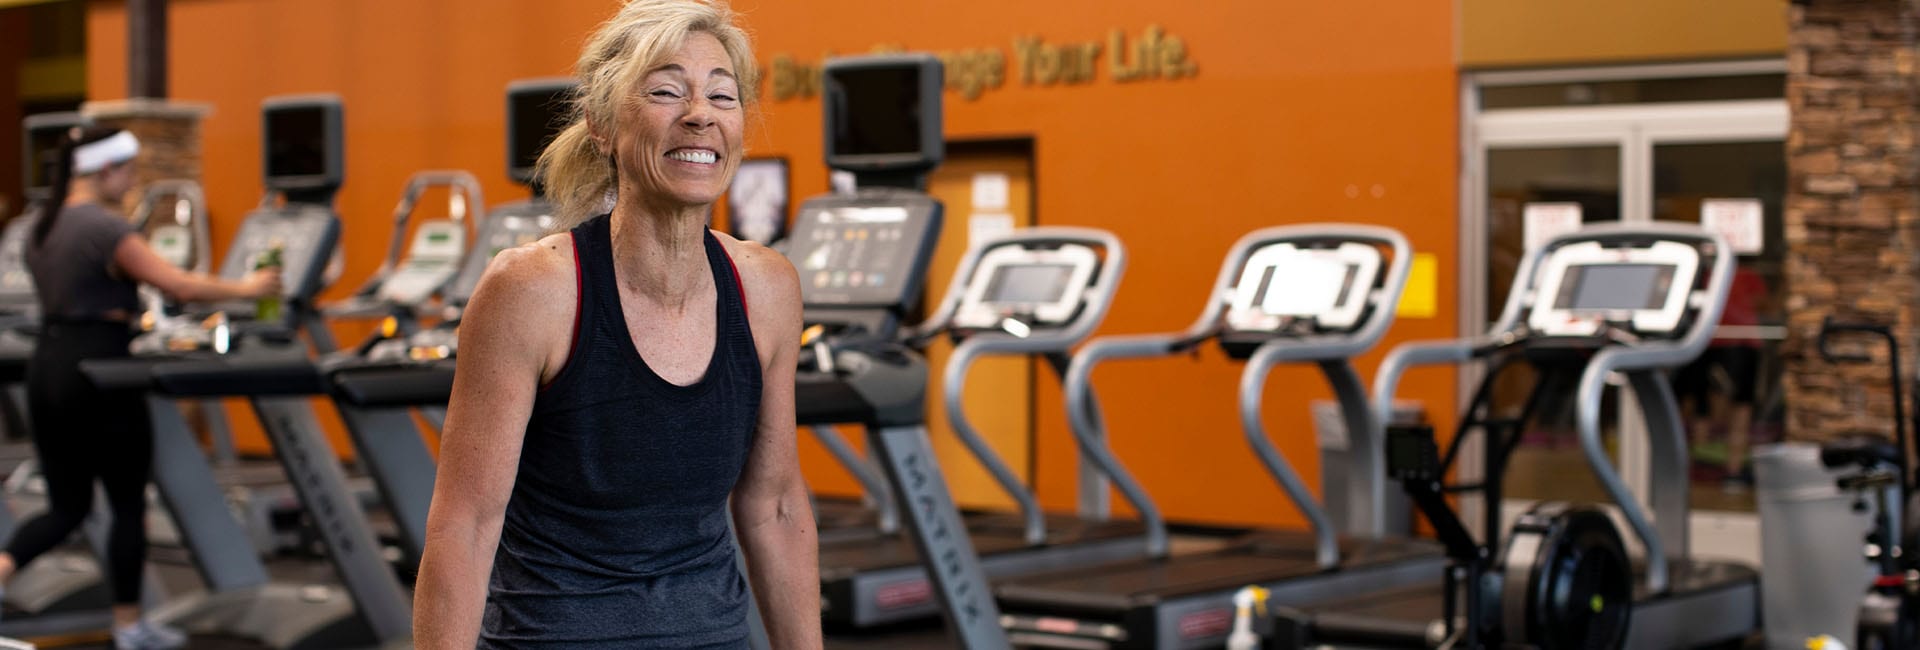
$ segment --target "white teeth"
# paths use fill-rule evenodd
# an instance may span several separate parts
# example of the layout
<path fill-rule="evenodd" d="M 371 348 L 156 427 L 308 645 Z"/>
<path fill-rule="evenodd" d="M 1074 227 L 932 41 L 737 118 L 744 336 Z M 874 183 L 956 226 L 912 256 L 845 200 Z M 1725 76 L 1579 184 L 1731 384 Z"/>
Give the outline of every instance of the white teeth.
<path fill-rule="evenodd" d="M 666 153 L 667 157 L 677 160 L 696 163 L 709 164 L 716 162 L 718 155 L 714 152 L 705 150 L 701 150 L 681 149 L 683 150 L 676 150 Z"/>

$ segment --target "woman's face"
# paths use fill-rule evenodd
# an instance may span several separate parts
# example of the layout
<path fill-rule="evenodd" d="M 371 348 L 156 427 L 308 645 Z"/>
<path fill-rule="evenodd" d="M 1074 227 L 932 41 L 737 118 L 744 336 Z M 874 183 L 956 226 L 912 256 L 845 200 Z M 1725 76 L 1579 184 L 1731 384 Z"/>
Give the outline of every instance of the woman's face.
<path fill-rule="evenodd" d="M 110 164 L 96 175 L 96 192 L 110 203 L 120 203 L 133 186 L 135 180 L 134 165 L 132 161 Z"/>
<path fill-rule="evenodd" d="M 666 63 L 646 73 L 619 112 L 612 144 L 623 186 L 632 186 L 640 192 L 639 200 L 649 203 L 667 202 L 670 207 L 708 205 L 717 200 L 729 185 L 742 153 L 743 110 L 740 99 L 740 88 L 727 52 L 713 35 L 702 32 L 689 35 L 683 47 Z"/>

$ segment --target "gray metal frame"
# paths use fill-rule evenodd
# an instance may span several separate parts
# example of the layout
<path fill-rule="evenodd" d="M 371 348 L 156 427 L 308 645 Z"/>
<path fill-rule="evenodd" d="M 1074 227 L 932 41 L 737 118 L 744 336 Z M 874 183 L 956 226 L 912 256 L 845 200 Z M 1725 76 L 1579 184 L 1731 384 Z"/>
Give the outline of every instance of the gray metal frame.
<path fill-rule="evenodd" d="M 211 273 L 213 247 L 211 243 L 209 221 L 203 189 L 198 182 L 187 179 L 166 179 L 154 181 L 147 186 L 131 216 L 136 230 L 144 230 L 153 218 L 157 198 L 170 195 L 193 206 L 189 225 L 194 237 L 195 261 L 189 270 L 203 274 Z"/>
<path fill-rule="evenodd" d="M 1033 227 L 1017 230 L 978 243 L 969 250 L 954 275 L 938 313 L 928 324 L 935 329 L 944 329 L 958 309 L 980 261 L 987 252 L 1009 246 L 1047 246 L 1063 244 L 1078 244 L 1102 249 L 1104 257 L 1099 272 L 1083 296 L 1083 308 L 1070 324 L 1059 328 L 1035 328 L 1027 338 L 996 332 L 981 332 L 970 335 L 953 350 L 943 371 L 943 396 L 945 409 L 955 434 L 1007 495 L 1015 500 L 1024 520 L 1026 543 L 1041 544 L 1046 540 L 1045 515 L 1033 494 L 1003 461 L 966 417 L 962 396 L 966 374 L 976 360 L 989 355 L 1039 355 L 1066 354 L 1074 344 L 1084 341 L 1104 320 L 1125 268 L 1125 248 L 1114 234 L 1098 229 L 1075 227 Z M 1108 466 L 1092 457 L 1098 475 L 1124 475 L 1125 470 L 1116 465 Z M 1082 477 L 1088 475 L 1083 464 Z"/>
<path fill-rule="evenodd" d="M 408 244 L 407 232 L 412 216 L 423 194 L 432 187 L 446 187 L 465 197 L 465 211 L 451 211 L 450 218 L 465 228 L 469 252 L 479 246 L 479 226 L 486 221 L 486 206 L 480 184 L 472 174 L 463 170 L 428 170 L 415 173 L 409 177 L 393 213 L 393 225 L 387 252 L 380 265 L 348 299 L 324 309 L 326 316 L 346 318 L 389 315 L 388 306 L 377 303 L 378 290 L 400 266 Z M 442 291 L 461 276 L 459 268 L 435 292 Z"/>
<path fill-rule="evenodd" d="M 1317 538 L 1319 562 L 1328 568 L 1338 563 L 1337 535 L 1342 532 L 1369 537 L 1389 535 L 1389 502 L 1400 503 L 1394 510 L 1405 513 L 1404 501 L 1388 498 L 1383 429 L 1376 430 L 1366 413 L 1367 395 L 1350 360 L 1374 347 L 1393 323 L 1411 265 L 1412 247 L 1401 233 L 1384 227 L 1316 224 L 1265 229 L 1249 235 L 1243 254 L 1251 253 L 1253 238 L 1275 241 L 1334 238 L 1388 247 L 1392 252 L 1381 289 L 1370 296 L 1372 311 L 1365 324 L 1352 334 L 1298 338 L 1277 338 L 1261 345 L 1249 359 L 1242 375 L 1239 397 L 1241 419 L 1248 440 L 1271 475 L 1281 484 L 1297 507 L 1308 517 Z M 1314 362 L 1321 368 L 1341 404 L 1349 439 L 1346 450 L 1323 450 L 1324 466 L 1347 468 L 1346 483 L 1322 477 L 1328 503 L 1345 508 L 1323 508 L 1268 438 L 1261 420 L 1265 383 L 1273 367 L 1283 363 Z"/>
<path fill-rule="evenodd" d="M 1675 341 L 1646 342 L 1630 348 L 1612 347 L 1597 354 L 1582 374 L 1575 404 L 1576 423 L 1583 451 L 1590 466 L 1646 550 L 1646 581 L 1649 592 L 1667 592 L 1669 560 L 1684 561 L 1689 553 L 1687 440 L 1669 382 L 1661 371 L 1692 360 L 1705 350 L 1722 315 L 1731 284 L 1735 256 L 1723 237 L 1698 228 L 1671 224 L 1641 224 L 1633 226 L 1598 226 L 1581 231 L 1602 236 L 1620 234 L 1654 233 L 1677 240 L 1712 244 L 1714 262 L 1704 294 L 1693 299 L 1699 309 L 1684 336 Z M 1651 450 L 1653 484 L 1649 496 L 1658 527 L 1649 521 L 1648 514 L 1619 475 L 1603 443 L 1599 421 L 1607 377 L 1615 371 L 1626 373 L 1646 415 Z M 1550 248 L 1573 237 L 1562 237 L 1549 244 Z"/>
<path fill-rule="evenodd" d="M 1084 345 L 1074 357 L 1064 382 L 1068 416 L 1082 452 L 1100 464 L 1114 466 L 1115 487 L 1134 505 L 1149 529 L 1147 553 L 1158 558 L 1167 555 L 1167 532 L 1160 512 L 1147 494 L 1113 459 L 1093 396 L 1091 378 L 1094 367 L 1108 360 L 1170 356 L 1184 343 L 1211 336 L 1227 309 L 1224 293 L 1236 284 L 1239 272 L 1255 249 L 1267 244 L 1306 239 L 1335 239 L 1389 246 L 1393 256 L 1384 272 L 1385 286 L 1369 295 L 1373 305 L 1367 323 L 1350 335 L 1271 340 L 1257 348 L 1241 375 L 1239 411 L 1246 437 L 1268 471 L 1308 520 L 1316 538 L 1316 559 L 1322 567 L 1338 564 L 1337 534 L 1343 529 L 1371 537 L 1387 533 L 1384 513 L 1389 509 L 1381 440 L 1367 420 L 1366 395 L 1347 358 L 1373 348 L 1391 324 L 1411 263 L 1411 247 L 1403 235 L 1388 228 L 1334 224 L 1306 224 L 1262 229 L 1239 238 L 1215 279 L 1201 316 L 1181 333 L 1100 337 Z M 1259 419 L 1265 381 L 1274 366 L 1290 362 L 1309 362 L 1319 364 L 1342 403 L 1351 441 L 1345 453 L 1329 454 L 1356 467 L 1343 486 L 1331 481 L 1323 486 L 1340 520 L 1330 517 L 1286 459 L 1271 444 Z"/>
<path fill-rule="evenodd" d="M 897 495 L 906 505 L 908 527 L 947 619 L 947 630 L 960 647 L 975 650 L 997 650 L 1011 647 L 1000 621 L 1001 617 L 983 567 L 954 503 L 924 425 L 868 427 L 868 440 Z"/>
<path fill-rule="evenodd" d="M 851 446 L 835 425 L 827 424 L 805 426 L 822 445 L 861 486 L 864 500 L 876 512 L 876 528 L 882 535 L 894 535 L 900 530 L 898 508 L 881 470 Z"/>

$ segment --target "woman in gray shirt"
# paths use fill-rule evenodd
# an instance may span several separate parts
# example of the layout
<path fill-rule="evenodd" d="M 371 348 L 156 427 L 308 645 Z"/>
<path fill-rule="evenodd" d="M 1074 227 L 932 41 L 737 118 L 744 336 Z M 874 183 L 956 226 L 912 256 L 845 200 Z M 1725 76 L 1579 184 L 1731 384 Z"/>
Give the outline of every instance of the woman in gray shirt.
<path fill-rule="evenodd" d="M 124 650 L 181 647 L 184 635 L 142 619 L 137 605 L 147 544 L 144 522 L 144 494 L 152 462 L 152 437 L 144 396 L 138 391 L 99 391 L 77 368 L 84 359 L 126 357 L 139 311 L 137 283 L 150 283 L 181 302 L 196 302 L 264 296 L 279 291 L 278 271 L 261 271 L 235 283 L 181 270 L 161 258 L 116 210 L 133 184 L 138 142 L 130 132 L 103 128 L 76 128 L 64 137 L 53 179 L 53 192 L 32 232 L 25 256 L 40 303 L 43 325 L 27 373 L 32 439 L 49 495 L 49 510 L 21 525 L 0 555 L 0 584 L 25 564 L 67 538 L 89 514 L 96 479 L 104 486 L 113 515 L 108 547 L 108 570 L 112 585 L 115 646 Z"/>

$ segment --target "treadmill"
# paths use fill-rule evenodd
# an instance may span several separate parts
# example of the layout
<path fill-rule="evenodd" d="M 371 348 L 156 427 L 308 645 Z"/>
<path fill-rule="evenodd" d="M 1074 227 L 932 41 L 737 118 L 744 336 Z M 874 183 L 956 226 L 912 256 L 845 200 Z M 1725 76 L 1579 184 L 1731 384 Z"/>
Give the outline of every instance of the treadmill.
<path fill-rule="evenodd" d="M 1666 373 L 1694 359 L 1707 345 L 1726 301 L 1734 257 L 1725 240 L 1691 225 L 1663 224 L 1596 224 L 1552 239 L 1523 258 L 1502 315 L 1486 337 L 1402 344 L 1385 359 L 1373 391 L 1377 416 L 1391 400 L 1404 373 L 1417 365 L 1483 363 L 1488 371 L 1443 458 L 1428 426 L 1391 427 L 1389 465 L 1446 541 L 1454 566 L 1428 584 L 1353 595 L 1279 613 L 1268 648 L 1338 646 L 1397 647 L 1683 648 L 1740 643 L 1759 627 L 1758 574 L 1748 566 L 1689 557 L 1686 437 Z M 1485 518 L 1479 541 L 1472 540 L 1441 494 L 1480 491 L 1488 512 L 1499 512 L 1502 474 L 1527 423 L 1553 400 L 1572 403 L 1582 453 L 1645 552 L 1630 577 L 1626 552 L 1611 521 L 1597 509 L 1541 503 L 1507 530 L 1495 516 Z M 1619 376 L 1631 388 L 1644 417 L 1651 450 L 1651 515 L 1620 478 L 1602 438 L 1601 413 L 1609 378 Z M 1518 418 L 1494 418 L 1489 391 L 1505 367 L 1532 365 L 1541 375 Z M 1487 474 L 1480 485 L 1443 485 L 1464 440 L 1476 434 L 1485 451 Z"/>
<path fill-rule="evenodd" d="M 941 74 L 936 59 L 908 56 L 841 60 L 829 73 L 826 100 L 829 166 L 855 172 L 860 189 L 856 195 L 815 197 L 801 205 L 802 222 L 814 227 L 795 230 L 788 252 L 800 274 L 803 300 L 814 311 L 808 321 L 828 321 L 820 305 L 841 301 L 867 318 L 883 318 L 909 300 L 931 242 L 919 233 L 936 231 L 940 203 L 920 191 L 926 174 L 943 155 L 937 107 Z M 970 358 L 989 351 L 1058 352 L 1087 334 L 1100 322 L 1124 264 L 1118 242 L 1100 232 L 1060 230 L 971 249 L 937 315 L 912 333 L 919 340 L 947 334 L 961 343 L 948 370 L 952 404 Z M 1090 564 L 1134 554 L 1145 529 L 1137 523 L 1045 517 L 1028 491 L 961 416 L 955 425 L 971 453 L 1022 506 L 1019 516 L 991 515 L 969 518 L 966 529 L 990 573 L 1003 575 Z M 829 626 L 860 628 L 933 617 L 938 611 L 937 597 L 919 553 L 909 540 L 892 534 L 821 542 L 819 550 L 823 613 Z M 995 298 L 1018 299 L 1020 284 L 988 286 L 1004 271 L 1030 270 L 1051 273 L 1064 265 L 1075 273 L 1040 278 L 1058 282 L 1059 298 L 1039 314 L 996 311 L 1005 308 L 1035 308 L 1034 302 L 994 302 Z M 866 413 L 818 411 L 802 400 L 800 425 L 861 423 L 873 433 L 874 424 L 854 417 Z M 856 335 L 862 346 L 891 340 L 870 320 L 841 325 L 838 336 Z M 918 103 L 919 123 L 894 131 L 873 126 L 898 122 L 903 101 Z M 1033 348 L 1005 343 L 1019 337 L 998 332 L 1002 326 L 1022 327 Z M 924 382 L 900 385 L 897 390 L 924 391 Z"/>
<path fill-rule="evenodd" d="M 1247 360 L 1238 391 L 1243 433 L 1263 466 L 1309 523 L 1311 531 L 1261 530 L 1244 535 L 1215 550 L 1175 556 L 1169 550 L 1165 525 L 1145 491 L 1128 479 L 1117 484 L 1153 530 L 1138 558 L 1079 569 L 996 581 L 995 590 L 1012 640 L 1024 646 L 1072 648 L 1204 648 L 1225 644 L 1235 611 L 1234 593 L 1251 584 L 1267 589 L 1273 604 L 1299 603 L 1359 590 L 1424 580 L 1439 573 L 1446 561 L 1436 544 L 1408 538 L 1405 502 L 1386 493 L 1380 440 L 1373 436 L 1367 398 L 1351 359 L 1370 350 L 1390 326 L 1410 264 L 1410 246 L 1400 233 L 1375 226 L 1310 224 L 1262 229 L 1240 239 L 1232 248 L 1207 296 L 1205 311 L 1185 333 L 1098 338 L 1075 355 L 1067 375 L 1068 412 L 1083 456 L 1111 458 L 1089 381 L 1096 366 L 1107 360 L 1179 356 L 1208 343 L 1218 344 L 1231 358 Z M 1322 370 L 1339 403 L 1349 437 L 1328 451 L 1322 472 L 1327 503 L 1319 502 L 1272 443 L 1261 423 L 1266 381 L 1273 368 L 1282 363 L 1313 364 Z"/>
<path fill-rule="evenodd" d="M 193 634 L 242 637 L 276 648 L 347 648 L 406 643 L 410 636 L 409 597 L 385 562 L 363 512 L 318 425 L 305 395 L 317 392 L 303 382 L 251 376 L 246 370 L 255 365 L 274 367 L 309 356 L 303 334 L 324 351 L 327 337 L 313 330 L 324 326 L 313 301 L 339 238 L 341 223 L 330 202 L 343 177 L 341 103 L 334 95 L 270 98 L 263 107 L 267 187 L 285 198 L 284 206 L 268 199 L 243 221 L 219 273 L 235 280 L 253 271 L 255 258 L 274 246 L 282 248 L 285 288 L 283 313 L 260 318 L 252 301 L 202 306 L 199 312 L 213 312 L 202 329 L 155 332 L 135 341 L 135 359 L 85 361 L 81 369 L 103 388 L 147 388 L 155 433 L 155 481 L 208 588 L 170 600 L 151 615 Z M 257 413 L 301 505 L 312 519 L 342 587 L 273 583 L 236 522 L 198 444 L 191 438 L 173 398 L 246 396 Z M 235 370 L 224 382 L 204 369 L 221 365 Z"/>
<path fill-rule="evenodd" d="M 324 360 L 317 368 L 370 473 L 375 475 L 383 499 L 395 521 L 407 571 L 415 570 L 424 551 L 426 519 L 437 469 L 412 416 L 420 412 L 436 430 L 444 424 L 444 410 L 450 400 L 458 348 L 457 328 L 465 307 L 492 258 L 505 249 L 537 241 L 554 227 L 553 209 L 532 172 L 540 151 L 557 131 L 557 112 L 574 86 L 570 79 L 516 81 L 508 88 L 508 176 L 533 190 L 530 198 L 493 207 L 478 224 L 478 231 L 452 275 L 435 285 L 441 301 L 440 323 L 422 329 L 411 319 L 397 318 L 353 352 Z M 402 266 L 411 266 L 416 256 L 409 254 Z"/>

